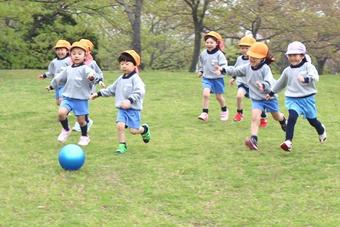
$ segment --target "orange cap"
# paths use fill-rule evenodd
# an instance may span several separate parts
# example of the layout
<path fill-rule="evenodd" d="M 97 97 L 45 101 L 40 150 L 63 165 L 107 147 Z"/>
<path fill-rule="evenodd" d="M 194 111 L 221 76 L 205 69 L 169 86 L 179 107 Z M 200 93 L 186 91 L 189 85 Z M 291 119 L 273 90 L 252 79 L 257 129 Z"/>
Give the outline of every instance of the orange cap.
<path fill-rule="evenodd" d="M 70 48 L 70 52 L 73 48 L 77 48 L 75 47 L 83 49 L 85 52 L 89 49 L 88 48 L 84 43 L 78 42 L 74 42 Z"/>
<path fill-rule="evenodd" d="M 71 45 L 68 41 L 64 40 L 58 40 L 55 46 L 54 45 L 54 49 L 59 48 L 65 48 L 69 49 L 71 46 Z"/>
<path fill-rule="evenodd" d="M 249 36 L 243 36 L 245 37 L 241 38 L 238 44 L 240 46 L 252 46 L 255 42 L 256 44 L 256 41 L 253 37 Z"/>
<path fill-rule="evenodd" d="M 267 56 L 268 52 L 268 46 L 266 44 L 258 42 L 256 42 L 251 46 L 247 52 L 247 55 L 250 57 L 261 59 L 265 58 Z"/>
<path fill-rule="evenodd" d="M 209 36 L 215 37 L 218 41 L 222 41 L 224 39 L 222 37 L 219 33 L 212 31 L 208 32 L 204 37 L 205 39 L 208 35 Z"/>
<path fill-rule="evenodd" d="M 94 47 L 94 45 L 90 40 L 86 39 L 82 39 L 78 42 L 80 42 L 86 45 L 87 46 L 89 51 L 93 51 Z"/>
<path fill-rule="evenodd" d="M 141 59 L 139 55 L 136 51 L 132 50 L 127 50 L 121 53 L 125 53 L 129 55 L 133 58 L 136 63 L 136 66 L 139 66 L 141 63 Z"/>

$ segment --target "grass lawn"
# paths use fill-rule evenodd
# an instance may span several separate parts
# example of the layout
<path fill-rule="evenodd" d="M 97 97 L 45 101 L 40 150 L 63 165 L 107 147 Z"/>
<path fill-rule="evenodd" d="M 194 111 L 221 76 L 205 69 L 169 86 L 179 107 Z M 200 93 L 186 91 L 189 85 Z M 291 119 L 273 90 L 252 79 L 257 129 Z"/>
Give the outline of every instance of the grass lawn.
<path fill-rule="evenodd" d="M 143 72 L 142 77 L 146 85 L 147 93 L 144 101 L 143 120 L 151 126 L 152 140 L 148 145 L 143 144 L 141 137 L 127 134 L 128 152 L 122 156 L 114 154 L 117 144 L 115 124 L 116 111 L 113 98 L 100 98 L 90 103 L 90 111 L 94 124 L 90 131 L 91 143 L 85 149 L 87 161 L 81 170 L 72 172 L 64 171 L 58 164 L 58 152 L 62 146 L 56 140 L 61 127 L 57 120 L 57 107 L 54 101 L 54 92 L 48 93 L 45 89 L 49 81 L 37 81 L 36 76 L 40 71 L 14 70 L 0 72 L 0 226 L 340 226 L 340 170 L 339 165 L 340 143 L 340 100 L 340 76 L 321 76 L 318 86 L 317 104 L 320 119 L 327 127 L 328 139 L 325 144 L 320 145 L 316 131 L 300 117 L 296 126 L 293 153 L 285 153 L 278 147 L 285 137 L 278 124 L 270 118 L 268 128 L 259 130 L 259 151 L 249 151 L 244 145 L 244 140 L 249 134 L 250 123 L 249 100 L 245 101 L 245 120 L 239 124 L 229 120 L 225 123 L 220 122 L 218 105 L 214 97 L 211 98 L 209 122 L 204 123 L 197 120 L 201 107 L 201 81 L 192 74 L 176 72 Z M 235 103 L 236 87 L 228 87 L 226 95 L 231 119 L 236 110 Z M 105 72 L 106 84 L 112 83 L 119 73 Z M 77 143 L 80 134 L 73 132 L 66 143 Z M 280 93 L 281 111 L 288 113 L 283 104 L 284 94 Z M 70 124 L 74 123 L 74 117 L 70 116 Z"/>

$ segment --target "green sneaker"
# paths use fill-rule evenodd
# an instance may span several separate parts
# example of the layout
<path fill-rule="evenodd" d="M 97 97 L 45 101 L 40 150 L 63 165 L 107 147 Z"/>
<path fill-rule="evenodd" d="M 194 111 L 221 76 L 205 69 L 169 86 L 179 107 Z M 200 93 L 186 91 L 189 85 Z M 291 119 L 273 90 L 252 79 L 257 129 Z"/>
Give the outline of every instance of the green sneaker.
<path fill-rule="evenodd" d="M 116 150 L 117 153 L 122 154 L 126 152 L 127 150 L 127 146 L 124 144 L 119 144 L 117 149 Z"/>
<path fill-rule="evenodd" d="M 141 134 L 141 135 L 144 142 L 144 143 L 148 143 L 151 139 L 150 127 L 146 124 L 141 125 L 148 130 L 146 131 L 148 132 Z"/>

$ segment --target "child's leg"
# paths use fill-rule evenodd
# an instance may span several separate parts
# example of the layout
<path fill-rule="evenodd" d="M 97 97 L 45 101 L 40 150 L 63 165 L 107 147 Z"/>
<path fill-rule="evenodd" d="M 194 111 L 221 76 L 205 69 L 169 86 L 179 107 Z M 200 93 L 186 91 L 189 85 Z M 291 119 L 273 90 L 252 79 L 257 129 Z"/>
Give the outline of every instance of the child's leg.
<path fill-rule="evenodd" d="M 280 124 L 282 130 L 285 131 L 286 131 L 287 124 L 286 119 L 284 116 L 284 114 L 280 112 L 271 112 L 271 114 L 274 120 L 278 121 Z"/>
<path fill-rule="evenodd" d="M 318 135 L 322 135 L 323 134 L 325 130 L 320 121 L 318 120 L 316 119 L 318 118 L 312 118 L 314 119 L 307 118 L 307 119 L 311 126 L 313 126 L 316 130 L 318 134 Z"/>
<path fill-rule="evenodd" d="M 69 112 L 70 111 L 66 108 L 60 107 L 58 111 L 58 117 L 60 122 L 62 126 L 65 131 L 69 131 L 68 121 L 67 116 Z"/>
<path fill-rule="evenodd" d="M 229 117 L 229 115 L 227 107 L 225 103 L 225 100 L 223 94 L 216 94 L 216 98 L 219 103 L 221 107 L 220 120 L 223 121 L 227 121 Z"/>
<path fill-rule="evenodd" d="M 243 104 L 242 100 L 244 99 L 246 93 L 244 89 L 240 88 L 239 88 L 237 92 L 236 99 L 237 108 L 237 112 L 241 113 L 242 115 L 243 113 Z"/>
<path fill-rule="evenodd" d="M 86 118 L 83 114 L 82 116 L 77 116 L 77 121 L 80 126 L 81 131 L 82 135 L 83 136 L 87 136 L 87 125 Z"/>
<path fill-rule="evenodd" d="M 117 150 L 116 148 L 116 152 L 121 154 L 126 152 L 127 150 L 126 140 L 125 133 L 125 123 L 123 122 L 118 122 L 117 125 L 118 138 L 119 144 Z"/>
<path fill-rule="evenodd" d="M 293 140 L 295 124 L 296 124 L 298 117 L 298 113 L 294 110 L 289 110 L 289 114 L 288 119 L 286 133 L 286 140 L 292 141 Z"/>
<path fill-rule="evenodd" d="M 225 102 L 225 100 L 223 94 L 216 94 L 216 99 L 220 105 L 222 107 L 220 108 L 226 107 Z"/>
<path fill-rule="evenodd" d="M 259 109 L 253 109 L 252 112 L 251 129 L 251 135 L 253 136 L 257 136 L 260 122 L 261 112 L 263 112 Z"/>
<path fill-rule="evenodd" d="M 210 91 L 212 91 L 208 88 L 204 88 L 203 93 L 203 99 L 202 101 L 203 105 L 202 103 L 203 108 L 203 112 L 204 112 L 208 113 L 209 101 L 210 95 Z"/>

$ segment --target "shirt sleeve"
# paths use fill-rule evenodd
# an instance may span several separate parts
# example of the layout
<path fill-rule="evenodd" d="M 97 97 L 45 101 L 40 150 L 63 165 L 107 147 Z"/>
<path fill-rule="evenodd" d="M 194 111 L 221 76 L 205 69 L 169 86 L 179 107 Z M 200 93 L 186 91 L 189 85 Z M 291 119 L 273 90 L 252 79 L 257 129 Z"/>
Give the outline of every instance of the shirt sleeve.
<path fill-rule="evenodd" d="M 145 86 L 143 82 L 139 76 L 137 78 L 136 75 L 134 79 L 133 77 L 133 89 L 131 94 L 130 94 L 128 99 L 133 103 L 137 101 L 139 101 L 144 97 L 145 93 Z"/>
<path fill-rule="evenodd" d="M 64 70 L 57 74 L 56 75 L 52 80 L 50 85 L 55 89 L 57 87 L 58 87 L 59 84 L 62 84 L 66 82 L 67 80 L 67 72 L 66 67 Z"/>
<path fill-rule="evenodd" d="M 284 88 L 287 86 L 288 81 L 288 77 L 286 73 L 286 70 L 284 70 L 274 86 L 273 86 L 272 90 L 274 93 L 278 93 L 279 92 Z"/>
<path fill-rule="evenodd" d="M 99 93 L 100 91 L 101 96 L 107 97 L 111 96 L 115 96 L 116 92 L 116 89 L 118 81 L 122 78 L 120 76 L 115 82 L 106 88 L 100 90 Z"/>

